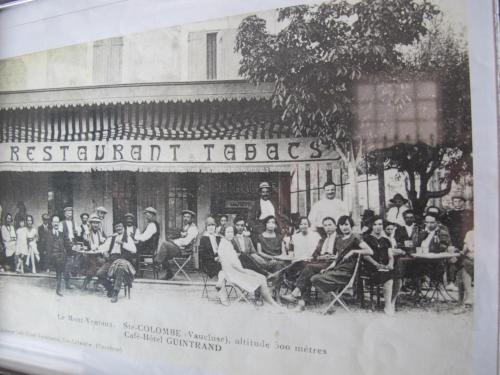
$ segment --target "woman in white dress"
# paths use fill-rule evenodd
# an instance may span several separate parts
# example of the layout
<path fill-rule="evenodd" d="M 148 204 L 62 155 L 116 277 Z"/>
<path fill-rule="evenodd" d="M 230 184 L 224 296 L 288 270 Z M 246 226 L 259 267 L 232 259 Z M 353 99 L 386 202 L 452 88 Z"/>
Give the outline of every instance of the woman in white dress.
<path fill-rule="evenodd" d="M 20 218 L 18 222 L 20 227 L 16 231 L 16 247 L 15 251 L 16 267 L 16 273 L 24 273 L 24 263 L 28 254 L 28 244 L 27 233 L 28 231 L 25 225 L 25 218 Z"/>
<path fill-rule="evenodd" d="M 34 221 L 33 216 L 27 215 L 26 219 L 27 237 L 28 252 L 26 260 L 26 266 L 30 267 L 32 273 L 36 273 L 36 263 L 38 263 L 40 259 L 39 253 L 37 248 L 38 234 L 37 228 L 33 225 Z"/>
<path fill-rule="evenodd" d="M 281 306 L 273 300 L 267 284 L 266 278 L 262 275 L 254 271 L 248 269 L 244 269 L 234 248 L 232 242 L 234 238 L 235 230 L 234 226 L 227 226 L 222 229 L 221 234 L 223 237 L 220 242 L 218 249 L 218 257 L 222 267 L 222 271 L 225 279 L 234 284 L 235 284 L 247 292 L 254 293 L 259 290 L 264 302 L 274 307 L 281 309 Z"/>

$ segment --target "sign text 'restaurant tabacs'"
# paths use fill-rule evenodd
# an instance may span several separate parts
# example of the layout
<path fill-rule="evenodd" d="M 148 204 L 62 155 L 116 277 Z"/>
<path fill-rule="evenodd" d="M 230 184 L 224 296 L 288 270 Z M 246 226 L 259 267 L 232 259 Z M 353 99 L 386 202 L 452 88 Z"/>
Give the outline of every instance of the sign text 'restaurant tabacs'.
<path fill-rule="evenodd" d="M 44 143 L 24 143 L 12 144 L 0 150 L 0 163 L 110 163 L 124 161 L 134 163 L 263 163 L 303 161 L 337 160 L 338 156 L 335 152 L 320 146 L 316 139 L 308 138 L 292 139 L 260 140 L 200 140 L 178 141 L 150 141 L 146 140 L 101 142 L 66 142 Z"/>

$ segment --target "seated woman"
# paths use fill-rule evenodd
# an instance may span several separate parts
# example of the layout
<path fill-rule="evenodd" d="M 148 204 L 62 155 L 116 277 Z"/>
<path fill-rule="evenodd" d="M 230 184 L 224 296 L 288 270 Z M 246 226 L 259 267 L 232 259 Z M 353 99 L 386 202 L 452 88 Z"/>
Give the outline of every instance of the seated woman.
<path fill-rule="evenodd" d="M 284 246 L 282 237 L 276 233 L 277 225 L 275 216 L 267 216 L 263 221 L 265 228 L 264 232 L 258 235 L 257 240 L 257 252 L 263 258 L 267 260 L 267 264 L 265 265 L 266 271 L 275 272 L 285 267 L 286 263 L 275 258 L 283 254 L 284 254 Z"/>
<path fill-rule="evenodd" d="M 205 222 L 206 230 L 201 237 L 198 249 L 199 253 L 200 269 L 207 274 L 210 279 L 218 275 L 221 269 L 221 266 L 217 258 L 218 246 L 220 241 L 220 237 L 216 235 L 216 220 L 212 217 L 208 217 Z"/>
<path fill-rule="evenodd" d="M 321 239 L 320 235 L 316 232 L 310 230 L 311 224 L 309 220 L 306 216 L 299 217 L 299 231 L 293 234 L 291 238 L 290 248 L 289 252 L 293 254 L 293 258 L 299 260 L 306 260 L 311 258 L 318 244 Z"/>
<path fill-rule="evenodd" d="M 473 304 L 473 298 L 472 281 L 474 277 L 474 230 L 470 230 L 465 235 L 463 251 L 459 259 L 459 269 L 457 273 L 458 290 L 459 294 L 458 307 L 454 311 L 455 315 L 466 311 L 465 306 Z"/>
<path fill-rule="evenodd" d="M 349 282 L 355 269 L 356 261 L 356 255 L 361 256 L 373 256 L 374 252 L 365 242 L 354 235 L 352 230 L 354 223 L 350 217 L 344 215 L 339 218 L 338 225 L 340 232 L 335 241 L 335 248 L 337 256 L 336 260 L 329 266 L 311 278 L 311 283 L 319 293 L 324 301 L 328 301 L 328 293 L 331 291 L 341 291 Z"/>
<path fill-rule="evenodd" d="M 366 271 L 370 278 L 372 284 L 383 284 L 383 289 L 385 305 L 384 310 L 386 314 L 391 315 L 395 314 L 395 303 L 397 295 L 399 291 L 394 288 L 396 286 L 393 281 L 396 276 L 394 269 L 394 259 L 391 242 L 385 235 L 384 230 L 384 221 L 379 215 L 374 216 L 369 229 L 363 238 L 367 245 L 372 249 L 374 254 L 365 256 Z"/>
<path fill-rule="evenodd" d="M 225 226 L 221 232 L 222 237 L 218 249 L 218 254 L 222 269 L 222 272 L 225 279 L 250 293 L 254 293 L 259 290 L 264 302 L 280 310 L 281 308 L 272 298 L 267 285 L 266 277 L 254 271 L 243 268 L 232 243 L 235 233 L 235 228 L 232 226 Z M 220 291 L 221 302 L 226 305 L 227 303 L 227 296 L 223 287 Z"/>

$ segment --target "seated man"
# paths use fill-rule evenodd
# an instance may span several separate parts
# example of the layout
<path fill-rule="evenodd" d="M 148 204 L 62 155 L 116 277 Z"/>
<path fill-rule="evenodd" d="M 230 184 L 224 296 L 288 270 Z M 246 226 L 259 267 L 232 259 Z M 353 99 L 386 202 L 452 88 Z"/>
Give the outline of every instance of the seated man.
<path fill-rule="evenodd" d="M 82 289 L 85 290 L 92 279 L 96 275 L 99 268 L 104 264 L 104 260 L 102 254 L 84 254 L 81 264 L 81 271 L 85 277 L 84 281 L 82 285 Z M 100 229 L 101 221 L 97 215 L 94 214 L 90 216 L 89 221 L 91 228 L 89 233 L 83 243 L 88 250 L 92 252 L 98 252 L 105 240 L 105 238 Z"/>
<path fill-rule="evenodd" d="M 155 263 L 162 264 L 163 269 L 167 271 L 164 279 L 169 280 L 173 278 L 174 274 L 170 268 L 169 261 L 174 258 L 182 255 L 183 251 L 191 252 L 194 243 L 199 233 L 198 229 L 194 222 L 195 213 L 190 210 L 182 210 L 183 220 L 183 227 L 179 238 L 164 241 L 160 246 L 155 257 Z"/>
<path fill-rule="evenodd" d="M 425 229 L 419 233 L 417 240 L 417 253 L 420 252 L 423 254 L 432 253 L 439 253 L 453 251 L 453 247 L 451 246 L 450 237 L 447 229 L 438 223 L 437 216 L 433 213 L 427 213 L 424 218 Z M 445 270 L 445 262 L 441 260 L 437 262 L 432 260 L 422 259 L 416 259 L 414 271 L 418 277 L 424 275 L 435 281 L 441 281 L 441 279 Z"/>
<path fill-rule="evenodd" d="M 295 289 L 289 294 L 282 296 L 283 299 L 292 302 L 299 302 L 299 304 L 304 305 L 303 295 L 304 297 L 308 295 L 311 287 L 311 277 L 318 273 L 322 270 L 326 268 L 332 263 L 336 256 L 334 245 L 337 237 L 336 230 L 336 224 L 334 219 L 330 217 L 325 217 L 322 221 L 322 225 L 327 237 L 321 239 L 312 255 L 312 259 L 294 264 L 287 272 L 289 274 L 297 273 L 298 275 Z"/>
<path fill-rule="evenodd" d="M 97 272 L 98 281 L 105 287 L 109 298 L 110 296 L 113 303 L 117 302 L 119 292 L 123 283 L 129 286 L 131 286 L 135 273 L 135 269 L 129 261 L 131 255 L 136 253 L 136 247 L 134 241 L 126 233 L 122 222 L 115 223 L 115 232 L 112 236 L 108 237 L 104 243 L 100 247 L 100 251 L 105 255 L 106 261 Z"/>

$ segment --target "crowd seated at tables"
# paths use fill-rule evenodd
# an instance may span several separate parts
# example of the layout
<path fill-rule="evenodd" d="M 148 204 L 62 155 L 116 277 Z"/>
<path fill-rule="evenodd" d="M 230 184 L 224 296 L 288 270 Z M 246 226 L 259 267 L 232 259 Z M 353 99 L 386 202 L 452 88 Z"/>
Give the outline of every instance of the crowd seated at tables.
<path fill-rule="evenodd" d="M 83 276 L 82 288 L 86 289 L 92 280 L 103 286 L 114 303 L 123 284 L 129 287 L 140 268 L 141 255 L 150 254 L 156 267 L 162 268 L 168 281 L 175 273 L 170 269 L 172 259 L 186 252 L 197 252 L 200 271 L 215 281 L 222 304 L 228 304 L 225 284 L 235 285 L 246 293 L 257 295 L 273 308 L 281 308 L 279 303 L 294 304 L 297 311 L 303 311 L 311 305 L 328 301 L 348 284 L 359 264 L 359 275 L 371 285 L 381 285 L 386 313 L 393 316 L 400 291 L 412 288 L 417 294 L 422 288 L 422 282 L 434 282 L 435 286 L 459 293 L 456 312 L 464 312 L 466 306 L 472 304 L 472 285 L 474 272 L 473 214 L 464 208 L 465 199 L 459 195 L 452 197 L 453 208 L 445 212 L 435 206 L 428 206 L 420 216 L 410 208 L 409 201 L 400 194 L 395 194 L 385 217 L 378 216 L 373 210 L 365 210 L 359 223 L 355 223 L 347 211 L 346 205 L 336 197 L 332 182 L 324 185 L 324 197 L 313 205 L 309 216 L 293 215 L 293 221 L 281 215 L 271 198 L 271 184 L 263 181 L 259 186 L 259 196 L 246 216 L 222 213 L 205 219 L 205 231 L 200 233 L 195 221 L 196 213 L 188 209 L 182 212 L 183 228 L 176 238 L 160 241 L 160 226 L 156 219 L 157 211 L 151 206 L 144 210 L 145 226 L 142 231 L 135 225 L 135 217 L 131 212 L 115 220 L 114 231 L 107 231 L 104 225 L 106 209 L 99 206 L 93 214 L 81 213 L 79 226 L 75 224 L 72 206 L 65 207 L 63 218 L 42 214 L 42 223 L 37 227 L 34 219 L 20 203 L 15 217 L 10 213 L 4 214 L 1 229 L 2 240 L 0 271 L 37 273 L 55 269 L 57 278 L 56 294 L 63 296 L 63 280 L 66 289 L 71 289 L 71 275 Z"/>

